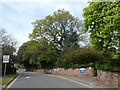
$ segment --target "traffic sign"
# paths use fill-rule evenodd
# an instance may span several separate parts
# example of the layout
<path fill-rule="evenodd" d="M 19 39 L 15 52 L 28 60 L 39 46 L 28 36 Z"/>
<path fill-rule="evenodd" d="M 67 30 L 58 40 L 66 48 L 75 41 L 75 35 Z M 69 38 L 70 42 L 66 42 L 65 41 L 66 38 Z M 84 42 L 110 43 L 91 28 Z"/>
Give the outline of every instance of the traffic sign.
<path fill-rule="evenodd" d="M 86 69 L 84 68 L 80 68 L 80 73 L 85 73 L 86 71 Z"/>
<path fill-rule="evenodd" d="M 10 55 L 3 55 L 3 63 L 9 63 Z"/>

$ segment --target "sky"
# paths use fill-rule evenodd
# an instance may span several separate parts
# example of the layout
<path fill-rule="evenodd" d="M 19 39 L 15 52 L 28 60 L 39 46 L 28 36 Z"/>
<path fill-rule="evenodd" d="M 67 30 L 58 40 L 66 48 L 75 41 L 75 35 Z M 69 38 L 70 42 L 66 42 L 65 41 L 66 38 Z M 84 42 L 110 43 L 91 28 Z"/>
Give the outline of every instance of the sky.
<path fill-rule="evenodd" d="M 34 28 L 32 24 L 30 24 L 36 20 L 39 20 L 44 18 L 48 15 L 52 14 L 53 12 L 58 10 L 59 9 L 63 9 L 63 8 L 68 11 L 74 16 L 77 17 L 82 20 L 84 19 L 82 13 L 83 9 L 88 6 L 87 0 L 1 0 L 0 5 L 1 18 L 0 19 L 0 27 L 5 29 L 8 33 L 13 35 L 13 36 L 18 42 L 18 46 L 21 46 L 23 43 L 28 41 L 29 39 L 29 34 L 32 33 L 33 28 Z"/>

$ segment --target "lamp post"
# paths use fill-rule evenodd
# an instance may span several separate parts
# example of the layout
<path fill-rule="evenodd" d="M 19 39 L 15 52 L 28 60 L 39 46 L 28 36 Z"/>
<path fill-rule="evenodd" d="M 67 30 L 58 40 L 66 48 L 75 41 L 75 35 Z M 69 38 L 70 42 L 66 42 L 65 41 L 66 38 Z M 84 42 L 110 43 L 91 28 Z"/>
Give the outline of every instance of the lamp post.
<path fill-rule="evenodd" d="M 4 43 L 3 41 L 0 45 L 1 45 L 1 65 L 3 62 L 3 47 Z M 4 71 L 4 78 L 6 74 L 6 64 L 5 62 Z M 2 68 L 1 67 L 1 69 L 2 69 Z"/>
<path fill-rule="evenodd" d="M 3 43 L 0 43 L 0 77 L 2 77 L 2 51 Z"/>

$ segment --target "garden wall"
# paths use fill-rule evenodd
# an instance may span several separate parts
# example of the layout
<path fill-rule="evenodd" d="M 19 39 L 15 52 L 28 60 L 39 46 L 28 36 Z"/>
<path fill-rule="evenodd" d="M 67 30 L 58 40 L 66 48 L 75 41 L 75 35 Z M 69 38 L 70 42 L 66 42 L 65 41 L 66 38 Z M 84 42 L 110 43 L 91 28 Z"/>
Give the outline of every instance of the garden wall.
<path fill-rule="evenodd" d="M 67 69 L 61 68 L 57 68 L 53 69 L 30 69 L 26 71 L 30 71 L 39 73 L 50 74 L 63 75 L 72 76 L 85 77 L 93 77 L 94 76 L 94 72 L 93 68 L 86 68 L 85 67 L 86 71 L 85 73 L 80 73 L 80 68 L 74 68 L 76 69 L 71 68 Z"/>
<path fill-rule="evenodd" d="M 97 70 L 97 76 L 98 82 L 104 84 L 112 86 L 118 88 L 120 88 L 120 73 L 118 72 L 111 72 L 107 71 Z"/>

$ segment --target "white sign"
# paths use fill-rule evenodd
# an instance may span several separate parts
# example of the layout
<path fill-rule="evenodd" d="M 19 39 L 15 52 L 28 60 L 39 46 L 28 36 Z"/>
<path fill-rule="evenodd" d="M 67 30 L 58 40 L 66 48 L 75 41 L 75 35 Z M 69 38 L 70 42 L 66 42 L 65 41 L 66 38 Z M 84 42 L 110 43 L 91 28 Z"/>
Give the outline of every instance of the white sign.
<path fill-rule="evenodd" d="M 80 68 L 80 73 L 85 73 L 86 69 L 84 68 Z"/>
<path fill-rule="evenodd" d="M 9 63 L 10 55 L 3 55 L 3 63 Z"/>

